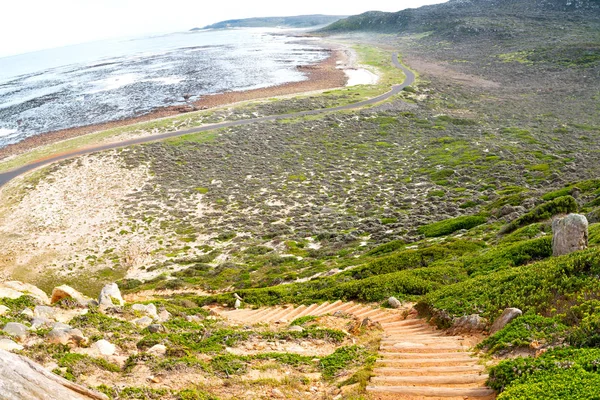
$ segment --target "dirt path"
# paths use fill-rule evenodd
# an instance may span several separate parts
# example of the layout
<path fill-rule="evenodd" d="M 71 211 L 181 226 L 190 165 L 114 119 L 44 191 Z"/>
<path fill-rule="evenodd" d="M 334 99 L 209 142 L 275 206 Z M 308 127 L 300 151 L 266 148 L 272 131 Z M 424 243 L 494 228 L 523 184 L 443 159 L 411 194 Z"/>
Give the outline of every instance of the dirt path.
<path fill-rule="evenodd" d="M 397 52 L 392 55 L 392 62 L 394 66 L 402 70 L 405 74 L 405 80 L 400 84 L 392 86 L 391 90 L 386 93 L 379 96 L 352 104 L 337 107 L 262 117 L 242 120 L 232 121 L 209 125 L 188 129 L 112 143 L 87 147 L 61 154 L 51 156 L 31 163 L 10 171 L 5 172 L 0 174 L 0 188 L 8 182 L 14 178 L 37 168 L 59 161 L 83 155 L 140 144 L 152 142 L 189 134 L 204 132 L 219 129 L 252 124 L 262 122 L 293 118 L 312 115 L 317 115 L 331 112 L 355 109 L 378 103 L 398 94 L 406 87 L 412 84 L 415 80 L 415 74 L 411 71 L 400 64 Z"/>
<path fill-rule="evenodd" d="M 437 331 L 407 308 L 398 310 L 375 308 L 360 303 L 336 301 L 329 303 L 295 306 L 232 310 L 216 307 L 210 308 L 223 317 L 239 323 L 288 323 L 305 315 L 320 316 L 341 311 L 362 319 L 368 317 L 371 321 L 380 323 L 385 333 L 380 346 L 379 355 L 371 382 L 367 389 L 372 399 L 383 400 L 401 399 L 410 400 L 438 399 L 455 400 L 473 399 L 486 400 L 495 399 L 495 392 L 484 385 L 487 378 L 483 366 L 479 364 L 477 356 L 470 352 L 470 348 L 474 345 L 477 339 L 459 336 L 447 336 L 441 331 Z"/>

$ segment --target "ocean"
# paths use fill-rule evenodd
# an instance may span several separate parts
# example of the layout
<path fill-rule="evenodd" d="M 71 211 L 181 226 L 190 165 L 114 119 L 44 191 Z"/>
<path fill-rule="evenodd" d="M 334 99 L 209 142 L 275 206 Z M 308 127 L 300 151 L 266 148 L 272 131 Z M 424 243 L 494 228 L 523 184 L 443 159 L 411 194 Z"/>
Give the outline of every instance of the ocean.
<path fill-rule="evenodd" d="M 327 58 L 328 52 L 314 40 L 294 37 L 286 30 L 255 29 L 210 30 L 101 41 L 0 58 L 0 148 L 38 134 L 62 129 L 106 122 L 142 115 L 161 107 L 185 104 L 184 95 L 191 95 L 188 101 L 194 101 L 205 95 L 230 91 L 249 90 L 305 80 L 306 76 L 297 70 L 297 66 L 317 63 Z"/>

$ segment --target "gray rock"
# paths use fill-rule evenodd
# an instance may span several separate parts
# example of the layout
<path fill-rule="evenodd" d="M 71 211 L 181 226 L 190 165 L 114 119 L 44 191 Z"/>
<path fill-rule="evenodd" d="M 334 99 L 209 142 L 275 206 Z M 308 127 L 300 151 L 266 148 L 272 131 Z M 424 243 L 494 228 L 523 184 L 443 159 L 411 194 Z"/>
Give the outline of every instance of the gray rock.
<path fill-rule="evenodd" d="M 3 331 L 7 333 L 9 335 L 15 337 L 20 341 L 26 338 L 28 334 L 28 328 L 24 325 L 20 323 L 14 322 L 9 322 L 3 327 Z"/>
<path fill-rule="evenodd" d="M 113 344 L 103 339 L 101 339 L 93 344 L 91 347 L 93 351 L 103 356 L 110 356 L 115 354 L 116 350 L 116 346 Z"/>
<path fill-rule="evenodd" d="M 158 319 L 157 309 L 155 305 L 151 303 L 146 305 L 142 304 L 133 304 L 132 309 L 143 313 L 154 319 Z"/>
<path fill-rule="evenodd" d="M 49 304 L 50 302 L 48 295 L 42 290 L 35 286 L 31 284 L 25 283 L 18 281 L 7 281 L 0 284 L 1 287 L 9 288 L 22 293 L 33 297 L 37 299 L 40 303 L 45 304 Z"/>
<path fill-rule="evenodd" d="M 106 395 L 92 391 L 56 375 L 48 371 L 42 366 L 24 357 L 2 350 L 0 350 L 0 383 L 0 399 L 13 399 L 28 400 L 51 399 L 74 400 L 109 400 Z"/>
<path fill-rule="evenodd" d="M 594 210 L 587 214 L 586 213 L 586 217 L 587 219 L 589 224 L 592 224 L 600 222 L 600 208 L 595 210 Z"/>
<path fill-rule="evenodd" d="M 501 316 L 495 320 L 490 330 L 490 334 L 494 334 L 502 329 L 509 323 L 516 318 L 522 315 L 522 311 L 517 308 L 508 308 L 503 311 Z"/>
<path fill-rule="evenodd" d="M 25 308 L 19 313 L 22 315 L 24 315 L 30 318 L 34 317 L 34 311 L 29 308 Z"/>
<path fill-rule="evenodd" d="M 166 332 L 166 329 L 163 325 L 159 324 L 152 324 L 148 326 L 148 328 L 149 332 L 154 333 L 162 333 Z"/>
<path fill-rule="evenodd" d="M 450 334 L 477 333 L 485 331 L 487 327 L 487 320 L 483 318 L 476 314 L 472 314 L 472 315 L 455 318 L 452 326 L 449 331 Z"/>
<path fill-rule="evenodd" d="M 577 214 L 570 214 L 563 218 L 555 218 L 552 223 L 553 239 L 552 243 L 554 256 L 559 256 L 586 249 L 588 245 L 588 222 L 585 216 Z"/>
<path fill-rule="evenodd" d="M 161 322 L 165 322 L 171 319 L 172 315 L 167 310 L 163 310 L 159 312 L 158 317 L 158 321 Z"/>
<path fill-rule="evenodd" d="M 112 283 L 104 286 L 100 293 L 98 300 L 98 303 L 101 308 L 109 308 L 117 306 L 123 306 L 125 303 L 121 295 L 121 293 L 116 283 Z"/>
<path fill-rule="evenodd" d="M 63 326 L 64 324 L 57 323 L 52 330 L 48 333 L 47 337 L 48 343 L 76 346 L 82 346 L 86 345 L 89 341 L 83 334 L 79 329 L 74 329 L 67 326 L 67 329 Z"/>
<path fill-rule="evenodd" d="M 33 311 L 33 316 L 38 318 L 53 319 L 54 319 L 56 310 L 52 307 L 46 306 L 36 306 Z"/>
<path fill-rule="evenodd" d="M 48 327 L 52 326 L 53 322 L 53 321 L 47 318 L 39 317 L 34 317 L 31 322 L 31 329 L 36 330 L 44 327 Z"/>
<path fill-rule="evenodd" d="M 158 356 L 162 356 L 166 354 L 166 350 L 167 350 L 166 346 L 161 344 L 158 344 L 153 346 L 147 350 L 147 353 L 150 354 Z"/>
<path fill-rule="evenodd" d="M 10 308 L 7 307 L 3 305 L 0 305 L 0 316 L 3 315 L 5 315 L 10 312 Z"/>
<path fill-rule="evenodd" d="M 18 351 L 23 350 L 24 347 L 9 339 L 0 339 L 0 348 L 1 350 L 10 351 Z"/>
<path fill-rule="evenodd" d="M 295 326 L 290 326 L 288 329 L 288 331 L 293 332 L 303 332 L 304 330 L 301 326 L 293 325 Z"/>
<path fill-rule="evenodd" d="M 153 321 L 152 318 L 151 318 L 147 316 L 143 316 L 145 317 L 138 318 L 131 321 L 131 322 L 139 327 L 144 328 L 152 324 Z"/>
<path fill-rule="evenodd" d="M 503 217 L 511 214 L 517 211 L 515 209 L 512 205 L 508 204 L 505 204 L 507 205 L 502 206 L 498 212 L 498 217 Z"/>
<path fill-rule="evenodd" d="M 388 300 L 388 304 L 393 308 L 400 308 L 402 307 L 402 303 L 397 299 L 394 297 L 390 297 Z"/>
<path fill-rule="evenodd" d="M 237 300 L 236 298 L 234 306 L 235 309 L 239 309 L 241 306 L 241 302 L 238 298 Z"/>
<path fill-rule="evenodd" d="M 201 317 L 197 315 L 189 315 L 185 317 L 186 321 L 195 323 L 199 323 L 199 322 L 203 321 L 204 318 Z"/>

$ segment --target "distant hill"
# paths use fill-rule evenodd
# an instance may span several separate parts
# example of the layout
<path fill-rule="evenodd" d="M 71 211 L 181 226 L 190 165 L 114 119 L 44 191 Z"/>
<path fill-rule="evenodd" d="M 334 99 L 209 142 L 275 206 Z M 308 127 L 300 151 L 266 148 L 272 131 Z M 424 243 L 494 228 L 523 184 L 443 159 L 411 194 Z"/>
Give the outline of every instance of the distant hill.
<path fill-rule="evenodd" d="M 320 31 L 327 32 L 365 31 L 384 32 L 398 32 L 415 33 L 433 31 L 454 35 L 458 31 L 466 31 L 480 32 L 493 31 L 499 33 L 507 28 L 493 20 L 495 16 L 509 15 L 514 17 L 525 16 L 534 16 L 542 18 L 548 14 L 563 13 L 565 18 L 577 16 L 596 17 L 600 16 L 600 0 L 451 0 L 445 3 L 422 7 L 415 9 L 408 9 L 393 13 L 373 11 L 350 17 L 335 22 Z M 480 18 L 490 18 L 484 21 Z"/>
<path fill-rule="evenodd" d="M 303 15 L 301 16 L 272 17 L 237 19 L 223 21 L 210 25 L 204 27 L 203 29 L 220 29 L 229 28 L 252 27 L 274 27 L 297 28 L 305 28 L 331 24 L 347 16 L 317 15 Z M 197 30 L 200 28 L 195 28 L 192 30 Z"/>

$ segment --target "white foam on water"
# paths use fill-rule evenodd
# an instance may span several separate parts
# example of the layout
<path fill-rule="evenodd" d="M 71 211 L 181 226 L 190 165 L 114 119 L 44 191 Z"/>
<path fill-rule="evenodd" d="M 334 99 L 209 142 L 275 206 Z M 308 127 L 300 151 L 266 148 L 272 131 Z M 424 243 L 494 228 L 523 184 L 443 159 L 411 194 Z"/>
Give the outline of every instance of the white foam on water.
<path fill-rule="evenodd" d="M 177 84 L 185 80 L 185 78 L 183 77 L 171 76 L 165 76 L 167 77 L 154 78 L 143 80 L 146 82 L 157 82 L 161 83 L 165 85 L 170 85 Z"/>
<path fill-rule="evenodd" d="M 8 137 L 15 136 L 15 134 L 18 134 L 18 130 L 14 129 L 0 128 L 0 137 Z"/>
<path fill-rule="evenodd" d="M 94 88 L 90 90 L 85 92 L 85 93 L 89 94 L 113 90 L 135 83 L 139 80 L 139 75 L 134 73 L 130 73 L 128 74 L 116 75 L 103 79 L 95 81 L 90 82 L 90 85 L 94 86 Z"/>

